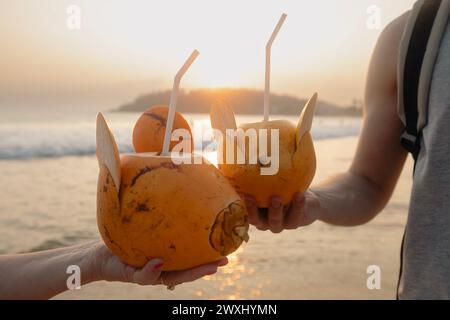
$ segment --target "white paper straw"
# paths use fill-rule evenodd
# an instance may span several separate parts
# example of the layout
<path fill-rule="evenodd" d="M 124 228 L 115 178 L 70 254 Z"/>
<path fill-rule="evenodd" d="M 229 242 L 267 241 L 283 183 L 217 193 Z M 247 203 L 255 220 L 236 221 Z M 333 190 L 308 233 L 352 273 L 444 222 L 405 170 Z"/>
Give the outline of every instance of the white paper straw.
<path fill-rule="evenodd" d="M 283 13 L 274 30 L 266 46 L 266 52 L 265 81 L 264 104 L 264 121 L 269 121 L 270 105 L 270 69 L 271 49 L 272 45 L 285 20 L 288 15 Z"/>
<path fill-rule="evenodd" d="M 172 90 L 170 99 L 169 110 L 166 125 L 166 129 L 164 139 L 163 150 L 162 155 L 168 155 L 169 153 L 170 141 L 173 127 L 173 123 L 176 110 L 177 99 L 181 80 L 184 75 L 195 60 L 198 57 L 199 53 L 196 49 L 193 52 L 175 76 Z"/>

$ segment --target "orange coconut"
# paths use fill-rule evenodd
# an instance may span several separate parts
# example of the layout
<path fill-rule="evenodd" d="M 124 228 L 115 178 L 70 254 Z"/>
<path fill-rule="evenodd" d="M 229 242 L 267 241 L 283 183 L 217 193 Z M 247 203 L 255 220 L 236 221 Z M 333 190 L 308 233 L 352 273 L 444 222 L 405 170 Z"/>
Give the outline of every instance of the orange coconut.
<path fill-rule="evenodd" d="M 100 165 L 97 199 L 97 220 L 100 233 L 106 245 L 123 261 L 135 267 L 141 267 L 152 258 L 159 257 L 164 260 L 163 270 L 168 271 L 184 269 L 215 261 L 235 251 L 247 237 L 248 225 L 245 207 L 240 198 L 228 181 L 219 170 L 205 160 L 190 154 L 183 157 L 193 163 L 193 159 L 202 160 L 201 164 L 180 163 L 167 156 L 160 156 L 153 153 L 127 154 L 119 158 L 109 154 L 116 149 L 112 135 L 108 128 L 108 133 L 98 133 L 97 152 Z M 107 128 L 101 115 L 97 124 L 98 128 Z M 112 172 L 110 168 L 120 167 L 119 172 Z"/>
<path fill-rule="evenodd" d="M 302 113 L 299 124 L 296 126 L 288 121 L 281 120 L 247 124 L 238 127 L 244 130 L 255 129 L 258 134 L 260 129 L 267 129 L 267 137 L 271 135 L 273 129 L 279 129 L 279 168 L 277 173 L 272 175 L 262 175 L 262 169 L 269 165 L 259 159 L 255 164 L 249 163 L 249 154 L 250 150 L 247 137 L 245 145 L 240 144 L 234 136 L 235 152 L 244 152 L 246 163 L 237 165 L 236 158 L 234 162 L 220 164 L 219 168 L 239 193 L 255 196 L 259 208 L 269 208 L 272 196 L 281 196 L 284 205 L 289 204 L 292 200 L 294 194 L 298 192 L 305 192 L 312 182 L 316 168 L 316 158 L 312 139 L 310 132 L 317 95 L 314 95 L 307 103 Z M 212 126 L 223 132 L 227 129 L 236 128 L 234 115 L 228 106 L 214 106 L 211 115 Z M 270 137 L 268 143 L 268 150 L 270 150 Z M 224 146 L 224 154 L 222 159 L 226 159 Z M 257 139 L 259 147 L 259 134 Z M 260 155 L 258 146 L 258 155 Z"/>
<path fill-rule="evenodd" d="M 139 118 L 134 126 L 133 135 L 133 145 L 137 153 L 145 152 L 160 152 L 162 151 L 168 113 L 169 108 L 167 106 L 157 105 L 146 110 Z M 188 131 L 190 136 L 192 137 L 190 126 L 183 116 L 177 111 L 175 114 L 173 125 L 173 130 L 180 129 L 184 129 Z M 178 141 L 171 141 L 169 148 L 171 151 Z"/>

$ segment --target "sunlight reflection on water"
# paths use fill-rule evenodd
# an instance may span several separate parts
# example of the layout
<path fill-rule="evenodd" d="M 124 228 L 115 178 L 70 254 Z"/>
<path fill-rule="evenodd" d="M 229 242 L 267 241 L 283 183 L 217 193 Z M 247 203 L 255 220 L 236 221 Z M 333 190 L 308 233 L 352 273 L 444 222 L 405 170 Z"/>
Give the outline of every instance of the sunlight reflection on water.
<path fill-rule="evenodd" d="M 214 275 L 205 277 L 204 280 L 212 284 L 217 284 L 218 294 L 209 298 L 214 299 L 228 299 L 232 300 L 241 299 L 257 299 L 261 294 L 261 289 L 270 282 L 254 284 L 254 285 L 246 281 L 240 281 L 255 272 L 255 268 L 249 266 L 243 261 L 241 257 L 244 253 L 245 249 L 241 246 L 239 249 L 228 257 L 229 262 L 227 266 Z M 197 297 L 202 297 L 206 295 L 205 290 L 199 290 L 195 293 Z"/>

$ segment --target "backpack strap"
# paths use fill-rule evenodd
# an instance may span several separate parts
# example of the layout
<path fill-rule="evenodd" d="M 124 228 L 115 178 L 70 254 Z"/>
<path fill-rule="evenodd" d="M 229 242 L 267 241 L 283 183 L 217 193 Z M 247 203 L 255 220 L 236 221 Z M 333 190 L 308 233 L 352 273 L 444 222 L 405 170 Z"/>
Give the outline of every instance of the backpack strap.
<path fill-rule="evenodd" d="M 401 143 L 404 148 L 413 155 L 415 161 L 417 160 L 420 150 L 420 143 L 422 130 L 418 129 L 419 113 L 419 91 L 421 71 L 423 66 L 428 44 L 435 20 L 443 0 L 424 0 L 416 19 L 408 45 L 403 72 L 402 87 L 399 89 L 402 96 L 405 120 L 405 131 L 401 137 Z"/>

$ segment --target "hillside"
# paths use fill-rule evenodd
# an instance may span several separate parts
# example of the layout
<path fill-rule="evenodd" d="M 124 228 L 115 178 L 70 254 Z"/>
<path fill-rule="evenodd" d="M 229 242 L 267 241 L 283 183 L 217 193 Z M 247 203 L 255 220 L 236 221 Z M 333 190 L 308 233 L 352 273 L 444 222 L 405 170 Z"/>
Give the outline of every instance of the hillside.
<path fill-rule="evenodd" d="M 185 113 L 209 113 L 210 107 L 214 102 L 222 100 L 233 106 L 233 108 L 236 114 L 261 114 L 263 106 L 263 91 L 252 90 L 248 89 L 198 89 L 190 91 L 181 91 L 178 98 L 177 111 Z M 168 105 L 170 98 L 170 90 L 157 92 L 140 96 L 133 102 L 120 106 L 116 111 L 131 112 L 140 112 L 153 105 L 161 104 Z M 271 113 L 274 114 L 294 115 L 299 114 L 307 99 L 300 99 L 292 96 L 271 94 Z M 356 106 L 341 107 L 324 101 L 319 100 L 316 110 L 316 115 L 331 116 L 361 116 L 362 112 L 360 107 Z"/>

